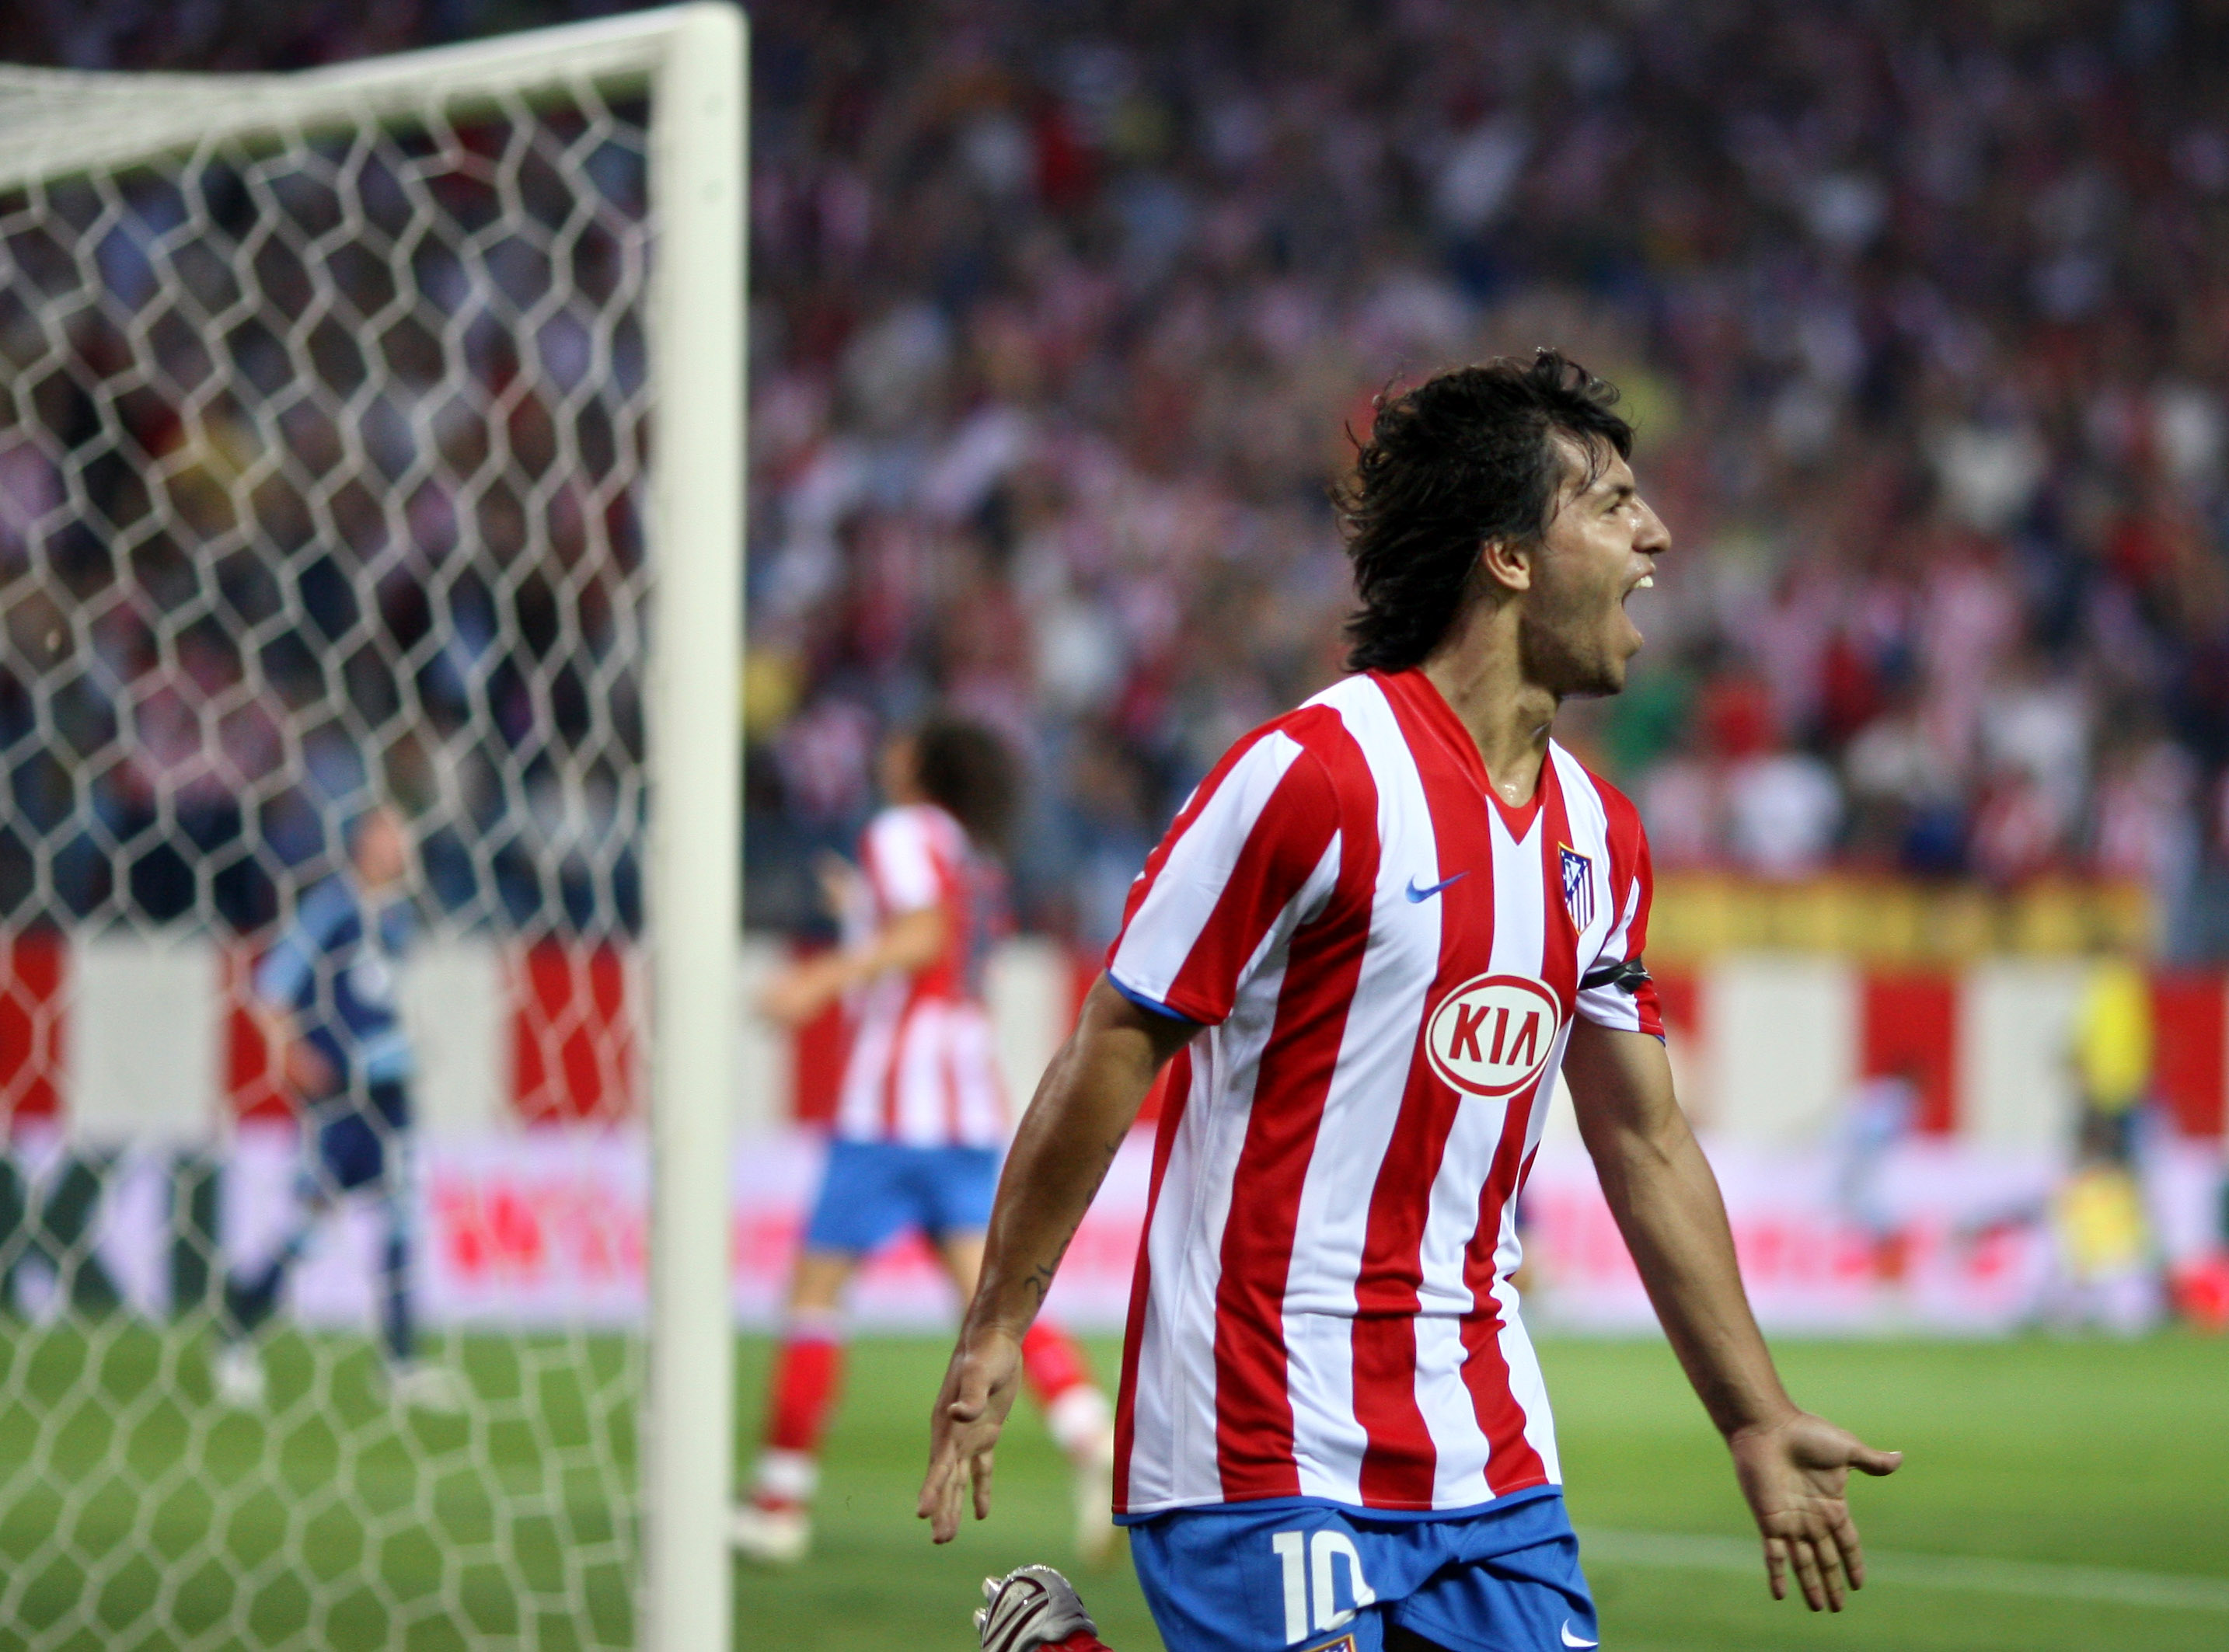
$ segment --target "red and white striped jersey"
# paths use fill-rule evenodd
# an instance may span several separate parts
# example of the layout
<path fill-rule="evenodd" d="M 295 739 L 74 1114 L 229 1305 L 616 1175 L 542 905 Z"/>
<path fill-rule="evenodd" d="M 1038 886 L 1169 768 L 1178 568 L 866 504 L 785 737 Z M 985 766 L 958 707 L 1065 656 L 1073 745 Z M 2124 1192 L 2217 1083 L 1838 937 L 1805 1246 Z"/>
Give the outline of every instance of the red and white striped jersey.
<path fill-rule="evenodd" d="M 866 897 L 860 910 L 845 914 L 846 944 L 855 944 L 902 913 L 941 906 L 947 932 L 941 956 L 912 974 L 888 973 L 855 989 L 846 1005 L 852 1035 L 835 1118 L 835 1134 L 851 1140 L 894 1142 L 914 1146 L 996 1146 L 1003 1141 L 1006 1111 L 980 980 L 984 959 L 1002 912 L 997 870 L 973 854 L 963 828 L 944 810 L 925 804 L 889 808 L 876 816 L 862 836 L 860 858 Z"/>
<path fill-rule="evenodd" d="M 1385 1510 L 1461 1509 L 1560 1478 L 1549 1406 L 1510 1278 L 1520 1258 L 1513 1207 L 1537 1147 L 1572 1016 L 1662 1036 L 1654 989 L 1581 983 L 1641 952 L 1652 883 L 1641 829 L 1633 805 L 1552 744 L 1533 803 L 1514 810 L 1495 798 L 1472 738 L 1425 676 L 1412 671 L 1352 676 L 1238 742 L 1188 800 L 1134 886 L 1108 970 L 1118 989 L 1203 1026 L 1172 1063 L 1134 1287 L 1119 1400 L 1116 1508 L 1127 1513 L 1298 1495 Z"/>

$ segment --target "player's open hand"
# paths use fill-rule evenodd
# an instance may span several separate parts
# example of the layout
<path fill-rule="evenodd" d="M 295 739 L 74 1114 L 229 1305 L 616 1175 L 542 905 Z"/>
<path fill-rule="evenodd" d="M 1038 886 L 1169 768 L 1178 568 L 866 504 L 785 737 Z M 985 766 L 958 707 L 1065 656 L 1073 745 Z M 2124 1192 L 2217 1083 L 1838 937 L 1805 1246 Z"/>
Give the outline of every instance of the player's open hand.
<path fill-rule="evenodd" d="M 917 1503 L 916 1516 L 931 1521 L 933 1540 L 941 1545 L 952 1540 L 960 1527 L 961 1501 L 972 1487 L 973 1513 L 979 1521 L 989 1514 L 994 1447 L 1016 1396 L 1023 1371 L 1019 1339 L 996 1328 L 962 1333 L 932 1413 L 930 1464 Z"/>
<path fill-rule="evenodd" d="M 868 883 L 859 868 L 839 854 L 825 850 L 816 859 L 814 869 L 826 912 L 841 921 L 866 907 L 870 898 Z"/>
<path fill-rule="evenodd" d="M 1738 1477 L 1763 1534 L 1770 1591 L 1776 1599 L 1785 1598 L 1790 1568 L 1810 1610 L 1841 1610 L 1847 1591 L 1863 1586 L 1864 1569 L 1861 1548 L 1845 1496 L 1850 1468 L 1877 1476 L 1892 1473 L 1902 1462 L 1901 1452 L 1875 1450 L 1847 1431 L 1817 1416 L 1796 1412 L 1775 1425 L 1738 1431 L 1728 1439 Z"/>
<path fill-rule="evenodd" d="M 780 1027 L 796 1028 L 813 1020 L 831 1001 L 832 996 L 819 977 L 825 972 L 818 967 L 816 959 L 782 972 L 765 986 L 756 1004 L 760 1014 Z"/>

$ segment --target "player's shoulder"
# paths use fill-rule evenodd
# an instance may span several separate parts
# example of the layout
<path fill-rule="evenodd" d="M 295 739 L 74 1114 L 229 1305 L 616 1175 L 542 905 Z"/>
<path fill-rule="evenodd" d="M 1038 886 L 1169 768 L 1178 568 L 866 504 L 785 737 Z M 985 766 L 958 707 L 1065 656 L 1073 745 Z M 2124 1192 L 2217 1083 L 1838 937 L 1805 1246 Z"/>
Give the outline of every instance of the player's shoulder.
<path fill-rule="evenodd" d="M 1391 726 L 1391 716 L 1381 687 L 1365 675 L 1346 677 L 1299 705 L 1260 723 L 1231 743 L 1186 798 L 1178 813 L 1177 828 L 1184 830 L 1217 798 L 1241 800 L 1228 817 L 1248 824 L 1265 816 L 1316 821 L 1375 809 L 1377 786 L 1369 749 L 1373 716 Z"/>
<path fill-rule="evenodd" d="M 1294 708 L 1263 723 L 1239 744 L 1246 746 L 1272 734 L 1293 744 L 1320 766 L 1333 787 L 1344 791 L 1365 781 L 1370 759 L 1368 732 L 1377 720 L 1390 718 L 1382 687 L 1367 673 L 1342 678 Z"/>
<path fill-rule="evenodd" d="M 1378 766 L 1392 749 L 1406 749 L 1384 685 L 1371 673 L 1345 676 L 1291 709 L 1267 720 L 1233 743 L 1187 802 L 1180 817 L 1230 784 L 1282 819 L 1314 822 L 1375 816 L 1381 790 Z"/>
<path fill-rule="evenodd" d="M 1590 816 L 1613 854 L 1623 857 L 1635 854 L 1646 840 L 1639 810 L 1621 789 L 1585 764 L 1560 742 L 1551 740 L 1550 751 L 1564 794 L 1566 811 L 1576 829 L 1583 818 Z"/>
<path fill-rule="evenodd" d="M 297 906 L 294 923 L 295 931 L 314 948 L 331 944 L 344 936 L 352 924 L 361 921 L 360 904 L 357 892 L 345 877 L 337 874 L 323 879 L 302 896 Z"/>
<path fill-rule="evenodd" d="M 948 812 L 935 804 L 925 802 L 890 805 L 871 817 L 862 837 L 863 858 L 888 867 L 899 862 L 934 864 L 956 862 L 966 856 L 966 832 Z"/>
<path fill-rule="evenodd" d="M 869 821 L 864 836 L 871 842 L 932 842 L 958 830 L 957 825 L 947 812 L 931 803 L 894 804 L 879 810 Z"/>

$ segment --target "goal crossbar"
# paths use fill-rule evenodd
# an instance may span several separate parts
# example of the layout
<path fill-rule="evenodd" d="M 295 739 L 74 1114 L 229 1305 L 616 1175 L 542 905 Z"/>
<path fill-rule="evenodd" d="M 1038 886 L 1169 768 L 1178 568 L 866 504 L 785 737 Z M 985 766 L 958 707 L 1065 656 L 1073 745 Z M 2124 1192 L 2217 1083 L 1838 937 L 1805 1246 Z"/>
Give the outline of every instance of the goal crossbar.
<path fill-rule="evenodd" d="M 498 98 L 528 95 L 588 66 L 597 84 L 617 96 L 645 88 L 673 61 L 676 40 L 723 25 L 703 16 L 731 12 L 723 5 L 693 3 L 554 28 L 520 35 L 434 48 L 373 61 L 284 74 L 215 75 L 98 73 L 0 66 L 0 189 L 241 140 L 311 133 L 345 118 L 420 119 L 438 110 L 462 118 Z"/>

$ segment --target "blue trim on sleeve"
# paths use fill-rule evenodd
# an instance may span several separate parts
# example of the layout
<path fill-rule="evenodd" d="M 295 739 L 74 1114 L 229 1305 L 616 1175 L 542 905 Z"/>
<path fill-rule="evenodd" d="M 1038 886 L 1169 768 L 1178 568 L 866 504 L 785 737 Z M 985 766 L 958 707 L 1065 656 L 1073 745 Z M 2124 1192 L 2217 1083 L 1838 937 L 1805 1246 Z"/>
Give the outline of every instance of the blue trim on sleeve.
<path fill-rule="evenodd" d="M 1107 979 L 1122 996 L 1137 1006 L 1166 1018 L 1194 1027 L 1203 1024 L 1172 1008 L 1166 1004 L 1134 989 L 1119 980 L 1110 970 L 1107 974 Z"/>

